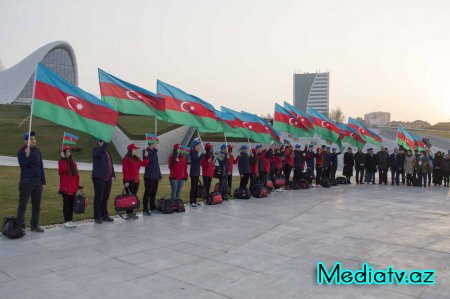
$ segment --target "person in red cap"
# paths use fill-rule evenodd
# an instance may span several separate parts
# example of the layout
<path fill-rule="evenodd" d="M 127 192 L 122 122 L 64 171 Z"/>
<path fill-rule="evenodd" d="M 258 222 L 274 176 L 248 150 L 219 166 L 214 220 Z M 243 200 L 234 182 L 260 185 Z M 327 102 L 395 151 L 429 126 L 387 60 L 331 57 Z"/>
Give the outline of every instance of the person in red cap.
<path fill-rule="evenodd" d="M 73 159 L 70 146 L 64 146 L 60 154 L 61 158 L 58 163 L 59 172 L 60 180 L 60 185 L 59 192 L 62 196 L 63 200 L 63 207 L 64 227 L 68 228 L 72 228 L 77 227 L 72 223 L 73 217 L 73 212 L 75 196 L 76 193 L 79 188 L 79 176 L 76 162 Z"/>
<path fill-rule="evenodd" d="M 172 153 L 169 155 L 168 162 L 170 172 L 169 176 L 169 180 L 171 188 L 171 199 L 180 198 L 182 189 L 184 184 L 188 177 L 187 167 L 187 163 L 186 159 L 183 155 L 179 150 L 179 144 L 174 144 Z"/>
<path fill-rule="evenodd" d="M 215 167 L 214 162 L 215 159 L 213 153 L 213 145 L 210 143 L 206 143 L 205 146 L 205 154 L 202 159 L 201 161 L 202 175 L 204 186 L 204 190 L 205 192 L 204 197 L 206 198 L 210 192 L 210 190 L 212 179 L 214 175 L 214 171 Z"/>
<path fill-rule="evenodd" d="M 289 184 L 290 177 L 292 170 L 294 166 L 294 158 L 292 148 L 292 144 L 291 146 L 290 144 L 285 147 L 284 156 L 285 159 L 284 172 L 287 184 Z"/>
<path fill-rule="evenodd" d="M 140 180 L 139 171 L 141 167 L 146 167 L 148 163 L 148 153 L 146 150 L 144 153 L 144 160 L 141 160 L 136 151 L 140 148 L 134 144 L 127 145 L 127 153 L 122 160 L 123 180 L 125 191 L 129 194 L 137 194 L 139 187 Z M 133 210 L 127 210 L 126 213 L 126 219 L 137 219 L 137 216 Z"/>
<path fill-rule="evenodd" d="M 229 159 L 228 157 L 228 175 L 227 177 L 229 189 L 229 195 L 231 198 L 232 183 L 233 173 L 233 169 L 234 165 L 238 163 L 239 157 L 235 158 L 232 153 L 234 146 L 230 144 L 228 146 Z"/>

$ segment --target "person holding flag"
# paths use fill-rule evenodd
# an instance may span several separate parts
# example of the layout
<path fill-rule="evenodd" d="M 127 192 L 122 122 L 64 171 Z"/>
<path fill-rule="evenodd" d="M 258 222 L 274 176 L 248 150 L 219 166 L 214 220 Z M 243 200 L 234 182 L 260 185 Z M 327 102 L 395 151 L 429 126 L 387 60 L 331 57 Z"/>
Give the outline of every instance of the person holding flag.
<path fill-rule="evenodd" d="M 228 189 L 228 181 L 227 179 L 228 175 L 229 163 L 229 159 L 228 148 L 226 144 L 222 144 L 220 148 L 220 152 L 222 155 L 222 159 L 218 159 L 219 167 L 222 174 L 219 178 L 219 191 L 221 194 L 223 199 L 227 199 L 228 197 L 229 190 Z"/>
<path fill-rule="evenodd" d="M 205 146 L 205 151 L 206 151 L 202 158 L 201 162 L 200 162 L 202 170 L 202 175 L 204 187 L 205 195 L 204 193 L 204 198 L 205 198 L 209 195 L 211 186 L 212 179 L 214 175 L 214 168 L 215 170 L 214 164 L 215 160 L 214 155 L 214 149 L 212 144 L 210 143 L 206 143 Z"/>
<path fill-rule="evenodd" d="M 200 171 L 200 165 L 204 155 L 203 153 L 200 153 L 201 149 L 201 140 L 193 140 L 192 147 L 190 153 L 190 176 L 191 180 L 190 197 L 190 203 L 191 207 L 197 207 L 197 193 L 199 181 Z"/>
<path fill-rule="evenodd" d="M 38 232 L 44 232 L 44 229 L 39 226 L 40 210 L 42 192 L 46 189 L 46 181 L 42 159 L 42 155 L 40 151 L 36 146 L 37 142 L 36 138 L 36 134 L 34 131 L 30 131 L 23 134 L 23 138 L 26 144 L 18 151 L 18 161 L 20 166 L 19 197 L 17 212 L 17 225 L 25 229 L 24 220 L 25 222 L 25 212 L 29 198 L 31 197 L 32 210 L 30 223 L 31 225 L 31 231 Z"/>
<path fill-rule="evenodd" d="M 148 156 L 148 163 L 145 169 L 144 178 L 145 188 L 143 202 L 143 216 L 151 216 L 151 211 L 156 210 L 156 195 L 158 191 L 159 184 L 162 180 L 162 176 L 158 159 L 158 151 L 157 146 L 159 141 L 156 134 L 152 134 L 146 133 L 146 140 L 149 146 L 145 149 L 144 156 Z"/>
<path fill-rule="evenodd" d="M 237 157 L 235 158 L 232 153 L 234 146 L 230 144 L 228 144 L 229 161 L 228 166 L 228 172 L 227 181 L 228 179 L 229 192 L 228 194 L 231 198 L 231 193 L 233 174 L 233 169 L 234 165 L 238 163 L 239 157 Z"/>
<path fill-rule="evenodd" d="M 239 187 L 241 188 L 245 186 L 246 188 L 247 186 L 249 181 L 250 175 L 250 167 L 249 156 L 247 152 L 248 150 L 248 146 L 243 144 L 240 148 L 240 153 L 238 159 L 238 166 L 240 178 L 240 183 Z"/>
<path fill-rule="evenodd" d="M 69 228 L 73 228 L 77 227 L 72 223 L 73 217 L 73 211 L 76 191 L 79 189 L 79 176 L 76 162 L 73 159 L 71 152 L 71 147 L 66 145 L 63 149 L 60 154 L 61 158 L 58 163 L 59 172 L 60 180 L 60 185 L 59 192 L 62 196 L 63 200 L 63 207 L 64 227 Z"/>
<path fill-rule="evenodd" d="M 285 162 L 284 166 L 284 170 L 286 182 L 287 185 L 289 185 L 290 176 L 293 168 L 294 168 L 294 158 L 292 148 L 292 147 L 290 144 L 285 146 L 284 157 Z"/>

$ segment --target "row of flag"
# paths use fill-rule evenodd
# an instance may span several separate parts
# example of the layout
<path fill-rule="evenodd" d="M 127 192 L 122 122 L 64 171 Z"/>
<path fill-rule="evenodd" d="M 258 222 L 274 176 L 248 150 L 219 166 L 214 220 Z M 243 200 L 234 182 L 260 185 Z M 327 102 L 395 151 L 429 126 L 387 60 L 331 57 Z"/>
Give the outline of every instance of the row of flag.
<path fill-rule="evenodd" d="M 397 134 L 396 139 L 397 137 L 397 143 L 406 149 L 409 150 L 427 151 L 427 152 L 431 153 L 431 149 L 422 141 L 422 137 L 418 135 L 409 132 L 403 128 L 402 127 L 398 127 Z"/>
<path fill-rule="evenodd" d="M 228 137 L 238 137 L 251 139 L 252 141 L 267 144 L 271 142 L 281 143 L 281 132 L 291 135 L 296 138 L 303 137 L 311 137 L 316 134 L 329 143 L 334 143 L 341 147 L 344 142 L 361 149 L 367 142 L 376 146 L 382 146 L 382 138 L 354 119 L 350 117 L 347 124 L 337 124 L 316 110 L 309 108 L 306 113 L 285 102 L 283 106 L 276 103 L 272 125 L 263 119 L 254 114 L 243 111 L 238 111 L 222 106 L 219 111 L 209 103 L 176 87 L 161 81 L 157 80 L 157 94 L 118 78 L 100 69 L 98 70 L 101 95 L 101 100 L 66 81 L 61 77 L 51 71 L 42 64 L 38 64 L 35 79 L 35 86 L 32 113 L 34 115 L 73 129 L 85 132 L 99 139 L 110 141 L 120 112 L 124 114 L 153 116 L 157 119 L 177 124 L 195 127 L 201 133 L 222 132 Z M 146 133 L 146 142 L 153 143 L 157 142 L 157 135 Z"/>

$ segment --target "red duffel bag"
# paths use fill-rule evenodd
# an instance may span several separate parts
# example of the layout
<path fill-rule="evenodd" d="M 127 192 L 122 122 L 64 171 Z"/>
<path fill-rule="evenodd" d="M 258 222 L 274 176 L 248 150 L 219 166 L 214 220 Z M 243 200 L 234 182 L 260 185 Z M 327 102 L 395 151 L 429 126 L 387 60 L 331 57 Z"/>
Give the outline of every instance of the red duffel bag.
<path fill-rule="evenodd" d="M 125 189 L 124 189 L 121 194 L 116 197 L 115 200 L 115 208 L 116 212 L 128 211 L 129 210 L 137 209 L 140 207 L 140 203 L 136 195 L 132 194 L 129 192 L 127 193 Z"/>

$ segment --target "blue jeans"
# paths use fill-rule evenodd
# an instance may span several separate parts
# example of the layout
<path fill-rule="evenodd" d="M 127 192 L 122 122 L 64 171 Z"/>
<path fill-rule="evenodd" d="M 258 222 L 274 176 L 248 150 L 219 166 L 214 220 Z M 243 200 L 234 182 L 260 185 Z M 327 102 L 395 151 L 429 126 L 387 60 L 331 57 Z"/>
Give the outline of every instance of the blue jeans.
<path fill-rule="evenodd" d="M 176 180 L 170 179 L 171 193 L 171 194 L 170 198 L 174 199 L 176 198 L 180 198 L 180 194 L 185 182 L 184 180 Z"/>

